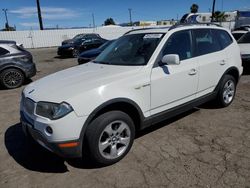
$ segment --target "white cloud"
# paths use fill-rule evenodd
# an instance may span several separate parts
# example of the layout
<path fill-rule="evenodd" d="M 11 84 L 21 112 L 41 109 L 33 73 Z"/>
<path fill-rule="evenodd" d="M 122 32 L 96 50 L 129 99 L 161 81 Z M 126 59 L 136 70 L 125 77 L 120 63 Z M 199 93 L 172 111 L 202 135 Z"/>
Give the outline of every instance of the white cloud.
<path fill-rule="evenodd" d="M 32 22 L 22 22 L 24 23 L 19 23 L 19 25 L 26 27 L 38 27 L 39 26 L 38 23 Z"/>
<path fill-rule="evenodd" d="M 69 19 L 77 17 L 80 15 L 78 12 L 71 9 L 66 8 L 54 7 L 41 7 L 42 17 L 45 19 L 50 20 Z M 37 17 L 37 8 L 35 7 L 24 7 L 14 10 L 10 10 L 10 13 L 16 14 L 21 18 L 32 18 Z"/>

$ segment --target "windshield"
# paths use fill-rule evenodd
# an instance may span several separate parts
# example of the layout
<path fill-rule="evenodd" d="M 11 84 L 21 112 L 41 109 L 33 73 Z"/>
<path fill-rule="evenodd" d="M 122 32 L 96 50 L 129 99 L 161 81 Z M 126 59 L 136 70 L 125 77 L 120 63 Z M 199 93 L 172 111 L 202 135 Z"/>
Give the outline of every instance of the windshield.
<path fill-rule="evenodd" d="M 73 40 L 77 40 L 82 38 L 84 35 L 83 34 L 80 34 L 76 35 L 73 39 Z"/>
<path fill-rule="evenodd" d="M 142 34 L 136 34 L 126 35 L 121 37 L 112 43 L 95 59 L 94 63 L 106 64 L 117 65 L 132 65 L 130 66 L 146 65 L 164 35 L 163 33 L 156 33 L 152 34 L 148 33 L 144 33 Z"/>
<path fill-rule="evenodd" d="M 103 50 L 109 46 L 114 40 L 110 40 L 112 41 L 108 41 L 103 44 L 99 47 L 99 50 L 103 51 Z"/>

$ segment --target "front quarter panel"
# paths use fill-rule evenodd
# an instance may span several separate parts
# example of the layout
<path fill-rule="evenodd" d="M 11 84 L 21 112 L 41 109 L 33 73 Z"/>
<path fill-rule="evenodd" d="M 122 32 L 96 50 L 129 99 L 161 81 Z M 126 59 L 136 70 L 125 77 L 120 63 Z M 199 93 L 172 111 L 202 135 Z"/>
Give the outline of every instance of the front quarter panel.
<path fill-rule="evenodd" d="M 124 76 L 116 81 L 111 82 L 105 85 L 102 85 L 94 89 L 81 93 L 73 98 L 68 100 L 67 102 L 70 103 L 78 116 L 85 116 L 90 114 L 97 108 L 106 102 L 111 100 L 120 98 L 127 99 L 131 100 L 139 106 L 145 117 L 149 116 L 150 100 L 150 77 L 148 72 L 143 70 L 136 74 L 137 75 Z"/>

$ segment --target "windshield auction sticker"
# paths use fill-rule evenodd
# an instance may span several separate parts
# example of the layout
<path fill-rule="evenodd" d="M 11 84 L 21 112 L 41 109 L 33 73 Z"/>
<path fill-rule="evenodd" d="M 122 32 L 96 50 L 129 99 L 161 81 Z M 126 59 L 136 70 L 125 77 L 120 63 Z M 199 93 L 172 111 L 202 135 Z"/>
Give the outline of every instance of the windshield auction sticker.
<path fill-rule="evenodd" d="M 163 34 L 146 34 L 143 38 L 145 39 L 150 38 L 161 38 Z"/>

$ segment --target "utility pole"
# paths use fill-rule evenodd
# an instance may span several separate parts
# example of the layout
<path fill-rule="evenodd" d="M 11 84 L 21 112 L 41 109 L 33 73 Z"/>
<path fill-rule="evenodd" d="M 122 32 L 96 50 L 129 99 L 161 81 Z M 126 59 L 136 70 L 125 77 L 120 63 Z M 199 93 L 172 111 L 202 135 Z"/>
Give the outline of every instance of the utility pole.
<path fill-rule="evenodd" d="M 43 24 L 41 12 L 40 4 L 40 0 L 36 0 L 37 4 L 38 20 L 39 19 L 40 30 L 41 30 L 45 29 L 43 28 Z"/>
<path fill-rule="evenodd" d="M 94 13 L 92 13 L 92 18 L 93 28 L 97 27 L 95 25 L 95 20 Z"/>
<path fill-rule="evenodd" d="M 129 13 L 130 21 L 130 26 L 132 26 L 133 25 L 132 20 L 132 14 L 131 16 L 132 9 L 130 8 L 128 9 Z"/>
<path fill-rule="evenodd" d="M 4 10 L 6 22 L 6 29 L 9 30 L 9 26 L 7 13 L 8 9 L 2 9 L 3 12 Z"/>
<path fill-rule="evenodd" d="M 212 23 L 214 21 L 214 17 L 215 7 L 216 0 L 213 0 L 212 12 L 212 16 L 211 21 Z"/>

